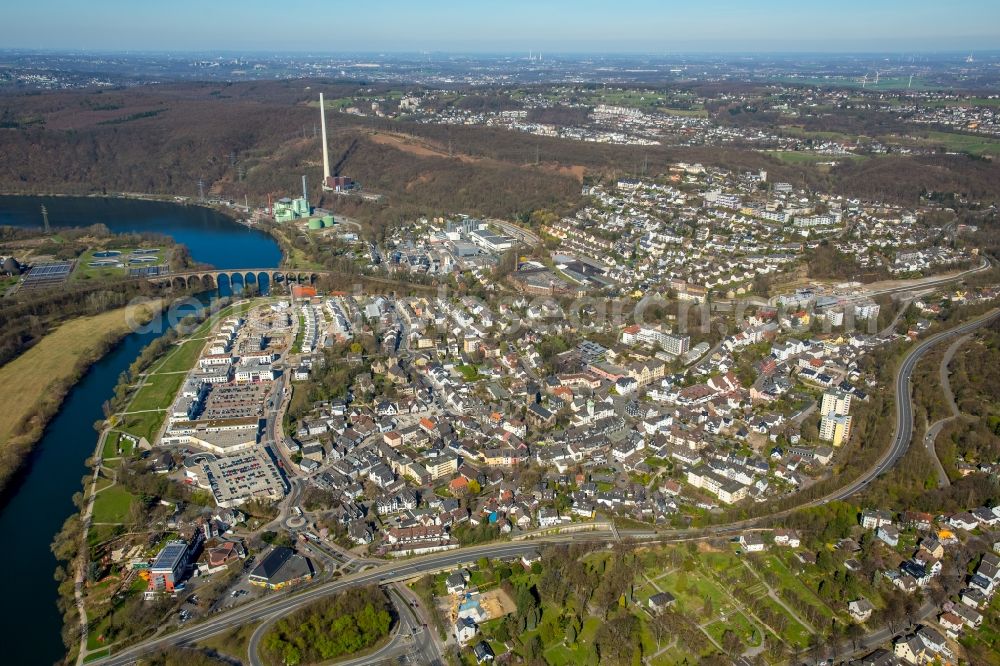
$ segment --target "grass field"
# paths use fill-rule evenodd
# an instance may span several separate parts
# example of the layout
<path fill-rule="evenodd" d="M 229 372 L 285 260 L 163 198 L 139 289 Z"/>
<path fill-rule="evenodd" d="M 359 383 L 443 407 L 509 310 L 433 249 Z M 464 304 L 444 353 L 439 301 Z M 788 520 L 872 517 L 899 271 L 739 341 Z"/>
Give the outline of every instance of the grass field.
<path fill-rule="evenodd" d="M 166 372 L 175 372 L 188 370 L 193 366 L 199 357 L 207 340 L 201 337 L 195 337 L 184 341 L 181 343 L 158 363 L 154 367 L 152 371 L 157 373 Z"/>
<path fill-rule="evenodd" d="M 854 137 L 845 133 L 833 131 L 827 131 L 807 130 L 800 126 L 794 125 L 783 125 L 779 128 L 783 134 L 790 136 L 823 140 L 852 141 Z"/>
<path fill-rule="evenodd" d="M 950 152 L 960 152 L 978 156 L 989 155 L 996 156 L 1000 155 L 1000 141 L 984 136 L 962 134 L 950 132 L 929 131 L 916 137 L 900 137 L 899 142 L 908 143 L 924 146 L 941 146 Z"/>
<path fill-rule="evenodd" d="M 705 629 L 719 644 L 723 644 L 723 636 L 727 630 L 735 633 L 744 645 L 756 647 L 760 644 L 762 638 L 759 632 L 742 613 L 738 612 L 727 616 L 725 620 L 721 619 L 706 626 Z"/>
<path fill-rule="evenodd" d="M 709 114 L 707 110 L 703 108 L 684 109 L 665 107 L 661 107 L 659 110 L 670 115 L 689 117 L 707 118 Z"/>
<path fill-rule="evenodd" d="M 920 105 L 924 107 L 941 108 L 946 108 L 958 106 L 965 107 L 1000 107 L 1000 99 L 994 98 L 973 97 L 973 98 L 954 100 L 921 100 Z"/>
<path fill-rule="evenodd" d="M 134 445 L 129 439 L 123 439 L 121 432 L 110 432 L 105 439 L 102 455 L 104 459 L 120 457 L 119 455 L 130 455 L 134 449 Z M 119 446 L 122 452 L 119 454 Z"/>
<path fill-rule="evenodd" d="M 60 326 L 23 354 L 0 368 L 0 386 L 18 386 L 18 390 L 5 392 L 4 410 L 0 410 L 0 442 L 9 442 L 18 432 L 18 425 L 37 411 L 45 403 L 59 403 L 69 386 L 59 386 L 74 381 L 80 361 L 95 359 L 102 350 L 106 336 L 122 336 L 128 332 L 128 323 L 137 319 L 134 308 L 122 308 L 94 316 L 75 319 Z M 159 302 L 143 307 L 148 314 L 159 309 Z"/>
<path fill-rule="evenodd" d="M 834 612 L 808 589 L 796 574 L 791 571 L 778 557 L 772 554 L 760 559 L 760 566 L 777 574 L 781 582 L 779 592 L 783 597 L 786 592 L 793 591 L 801 598 L 805 599 L 808 603 L 816 608 L 827 618 L 833 618 Z"/>
<path fill-rule="evenodd" d="M 305 326 L 305 319 L 304 315 L 300 314 L 298 316 L 298 328 L 291 349 L 291 353 L 296 354 L 301 353 L 304 340 Z"/>
<path fill-rule="evenodd" d="M 93 514 L 93 521 L 97 523 L 121 523 L 127 518 L 130 506 L 134 496 L 126 490 L 117 486 L 113 486 L 97 493 L 94 503 Z"/>
<path fill-rule="evenodd" d="M 779 77 L 774 80 L 796 85 L 822 86 L 863 89 L 871 91 L 882 90 L 940 90 L 941 86 L 930 85 L 921 78 L 914 76 L 911 82 L 909 76 L 892 77 L 888 76 L 880 76 L 877 86 L 874 82 L 875 78 L 874 72 L 870 72 L 865 82 L 864 75 L 856 76 L 791 76 Z"/>
<path fill-rule="evenodd" d="M 199 641 L 197 645 L 201 647 L 216 651 L 237 660 L 245 658 L 250 638 L 259 623 L 247 623 L 223 633 Z"/>
<path fill-rule="evenodd" d="M 785 163 L 799 165 L 804 164 L 813 165 L 818 163 L 841 162 L 845 160 L 862 160 L 866 157 L 858 155 L 834 155 L 822 154 L 810 151 L 768 151 L 764 154 L 770 155 Z"/>
<path fill-rule="evenodd" d="M 463 377 L 466 382 L 471 382 L 479 379 L 479 374 L 477 369 L 475 366 L 467 365 L 458 365 L 454 367 Z"/>
<path fill-rule="evenodd" d="M 117 446 L 121 437 L 121 433 L 115 432 L 110 432 L 105 439 L 102 451 L 102 458 L 113 458 L 118 456 Z"/>
<path fill-rule="evenodd" d="M 132 412 L 167 408 L 174 399 L 186 376 L 182 373 L 174 374 L 159 374 L 147 376 L 145 383 L 134 396 L 128 410 Z"/>
<path fill-rule="evenodd" d="M 87 663 L 101 659 L 106 657 L 110 655 L 110 647 L 96 652 L 91 652 L 83 659 L 83 663 Z M 90 641 L 88 636 L 88 650 L 90 646 Z"/>
<path fill-rule="evenodd" d="M 152 443 L 155 435 L 163 421 L 165 417 L 165 412 L 146 412 L 135 414 L 130 414 L 125 417 L 119 425 L 121 429 L 137 437 L 144 437 L 148 442 Z"/>

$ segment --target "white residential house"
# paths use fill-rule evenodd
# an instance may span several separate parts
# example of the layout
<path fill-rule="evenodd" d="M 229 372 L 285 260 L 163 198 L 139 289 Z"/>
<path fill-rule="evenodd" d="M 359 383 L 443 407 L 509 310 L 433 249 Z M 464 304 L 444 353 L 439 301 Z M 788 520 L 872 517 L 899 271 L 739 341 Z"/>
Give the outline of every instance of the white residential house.
<path fill-rule="evenodd" d="M 739 543 L 746 552 L 762 552 L 765 548 L 765 544 L 762 538 L 756 533 L 745 533 L 740 536 Z"/>
<path fill-rule="evenodd" d="M 848 610 L 851 616 L 856 622 L 861 623 L 866 622 L 872 614 L 874 608 L 870 601 L 862 597 L 856 600 L 852 601 L 848 604 Z"/>
<path fill-rule="evenodd" d="M 894 522 L 891 512 L 880 510 L 866 510 L 862 512 L 861 525 L 866 529 L 876 529 L 883 526 L 890 525 Z"/>

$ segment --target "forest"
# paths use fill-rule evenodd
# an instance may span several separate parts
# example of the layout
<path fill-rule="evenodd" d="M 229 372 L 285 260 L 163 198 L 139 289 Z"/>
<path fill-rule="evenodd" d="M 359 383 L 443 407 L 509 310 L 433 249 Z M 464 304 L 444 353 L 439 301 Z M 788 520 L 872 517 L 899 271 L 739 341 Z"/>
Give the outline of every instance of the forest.
<path fill-rule="evenodd" d="M 380 227 L 418 215 L 460 211 L 483 216 L 511 217 L 544 208 L 563 212 L 579 203 L 580 173 L 591 180 L 665 171 L 668 164 L 680 161 L 697 162 L 738 171 L 766 169 L 771 179 L 847 195 L 912 205 L 931 192 L 995 200 L 1000 192 L 1000 164 L 961 155 L 888 156 L 845 162 L 827 172 L 783 163 L 769 155 L 733 146 L 616 146 L 537 136 L 492 127 L 426 124 L 328 113 L 331 155 L 336 172 L 353 177 L 367 191 L 385 195 L 385 204 L 372 204 L 349 197 L 323 198 L 320 189 L 320 142 L 315 130 L 317 109 L 311 105 L 321 88 L 331 100 L 379 94 L 379 86 L 313 81 L 261 81 L 230 84 L 172 84 L 102 92 L 75 91 L 1 97 L 0 102 L 5 117 L 42 119 L 0 131 L 0 191 L 90 193 L 127 191 L 196 196 L 199 178 L 210 184 L 210 193 L 264 203 L 268 196 L 299 192 L 301 174 L 307 174 L 313 197 L 339 212 Z M 578 120 L 582 109 L 558 106 L 533 113 L 538 121 Z M 459 99 L 463 106 L 491 109 L 498 97 L 489 91 Z M 414 137 L 423 145 L 402 145 L 397 137 Z"/>
<path fill-rule="evenodd" d="M 957 405 L 963 416 L 950 422 L 939 435 L 937 442 L 938 453 L 950 476 L 959 476 L 959 471 L 955 469 L 956 461 L 960 460 L 969 464 L 990 463 L 1000 458 L 1000 405 L 995 392 L 1000 383 L 1000 323 L 995 323 L 982 329 L 959 349 L 949 366 L 951 384 Z"/>
<path fill-rule="evenodd" d="M 389 601 L 376 585 L 363 588 L 354 588 L 332 597 L 323 599 L 282 618 L 265 635 L 262 642 L 262 656 L 268 664 L 291 666 L 324 662 L 345 655 L 353 654 L 374 645 L 388 634 L 393 622 Z"/>

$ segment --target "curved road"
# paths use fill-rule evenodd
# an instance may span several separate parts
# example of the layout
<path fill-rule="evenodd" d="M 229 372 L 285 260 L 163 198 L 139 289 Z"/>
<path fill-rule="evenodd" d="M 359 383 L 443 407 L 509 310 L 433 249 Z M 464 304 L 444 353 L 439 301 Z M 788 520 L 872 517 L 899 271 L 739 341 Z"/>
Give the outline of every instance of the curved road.
<path fill-rule="evenodd" d="M 937 453 L 936 448 L 936 440 L 944 426 L 962 415 L 956 403 L 951 389 L 948 367 L 957 350 L 970 338 L 972 334 L 966 334 L 956 340 L 950 345 L 942 358 L 939 369 L 939 381 L 947 404 L 952 416 L 941 418 L 929 426 L 925 435 L 924 443 L 928 453 L 934 462 L 938 475 L 940 487 L 950 487 L 950 481 Z"/>
<path fill-rule="evenodd" d="M 515 557 L 537 550 L 539 541 L 533 542 L 502 543 L 442 552 L 398 562 L 388 562 L 379 567 L 351 574 L 295 593 L 266 597 L 200 623 L 122 650 L 119 654 L 92 662 L 115 666 L 131 664 L 143 654 L 175 645 L 183 645 L 198 641 L 227 629 L 262 620 L 266 621 L 330 594 L 355 586 L 399 582 L 431 572 L 435 572 L 473 563 L 481 556 L 500 557 Z M 565 537 L 554 537 L 543 540 L 548 543 L 566 541 Z M 603 534 L 604 538 L 609 538 L 611 534 Z"/>
<path fill-rule="evenodd" d="M 907 353 L 897 373 L 895 381 L 896 425 L 894 436 L 890 446 L 876 465 L 850 484 L 816 503 L 824 503 L 832 499 L 844 499 L 866 487 L 881 474 L 893 466 L 905 453 L 912 439 L 914 421 L 910 382 L 914 368 L 926 352 L 938 343 L 951 338 L 967 334 L 988 323 L 1000 316 L 1000 310 L 995 309 L 977 318 L 953 328 L 938 333 L 922 341 Z"/>
<path fill-rule="evenodd" d="M 472 563 L 481 556 L 498 557 L 512 557 L 535 551 L 541 543 L 555 543 L 571 541 L 577 536 L 573 533 L 527 541 L 492 543 L 422 556 L 397 562 L 390 562 L 280 597 L 266 597 L 200 623 L 125 649 L 119 654 L 94 662 L 114 666 L 124 666 L 133 662 L 142 654 L 173 645 L 182 645 L 197 641 L 230 628 L 251 622 L 271 619 L 324 596 L 353 586 L 399 582 L 428 573 L 433 573 Z M 874 466 L 848 485 L 823 498 L 766 517 L 785 515 L 801 508 L 823 504 L 835 499 L 844 499 L 868 486 L 881 474 L 893 466 L 905 453 L 912 439 L 913 417 L 910 382 L 913 370 L 920 359 L 930 348 L 944 340 L 969 333 L 999 317 L 1000 310 L 995 309 L 973 320 L 932 336 L 921 342 L 907 353 L 897 373 L 895 383 L 897 415 L 895 432 L 889 448 Z M 690 530 L 671 533 L 644 532 L 628 535 L 641 540 L 676 541 L 716 537 L 740 530 L 763 519 L 752 519 L 701 530 Z M 584 538 L 595 540 L 609 540 L 617 538 L 615 533 L 588 532 Z"/>

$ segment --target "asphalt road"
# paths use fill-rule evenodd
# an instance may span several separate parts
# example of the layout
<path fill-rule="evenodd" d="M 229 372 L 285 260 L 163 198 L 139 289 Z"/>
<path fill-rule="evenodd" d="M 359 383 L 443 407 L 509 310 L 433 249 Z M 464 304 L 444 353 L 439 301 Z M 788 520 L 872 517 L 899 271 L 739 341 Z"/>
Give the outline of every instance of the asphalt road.
<path fill-rule="evenodd" d="M 391 632 L 389 640 L 375 650 L 361 657 L 345 661 L 338 662 L 338 666 L 362 666 L 366 664 L 375 663 L 387 658 L 412 651 L 419 656 L 421 664 L 431 665 L 440 662 L 440 656 L 428 634 L 430 630 L 422 627 L 409 603 L 395 587 L 388 588 L 389 598 L 397 612 L 397 621 Z M 286 612 L 275 612 L 259 625 L 252 635 L 248 644 L 248 663 L 252 666 L 265 666 L 260 657 L 260 646 L 262 639 L 274 622 L 284 616 Z"/>
<path fill-rule="evenodd" d="M 398 562 L 390 562 L 291 594 L 269 596 L 200 623 L 125 649 L 121 653 L 102 660 L 91 662 L 116 666 L 129 664 L 142 654 L 175 645 L 185 645 L 245 623 L 272 619 L 319 598 L 353 586 L 399 582 L 424 574 L 437 572 L 472 563 L 481 556 L 498 557 L 512 557 L 537 550 L 540 544 L 566 542 L 579 535 L 568 534 L 529 541 L 494 543 L 432 554 Z M 898 370 L 895 382 L 897 416 L 895 432 L 890 447 L 875 465 L 847 486 L 825 497 L 803 506 L 815 506 L 836 499 L 844 499 L 865 488 L 900 459 L 905 453 L 912 439 L 913 415 L 910 381 L 914 369 L 921 358 L 931 348 L 944 340 L 971 332 L 1000 316 L 1000 310 L 994 310 L 974 320 L 931 336 L 909 351 Z M 632 538 L 666 541 L 678 541 L 736 533 L 760 520 L 749 520 L 699 531 L 693 530 L 671 533 L 639 532 L 626 534 Z M 584 539 L 608 539 L 616 536 L 610 533 L 584 532 Z M 770 516 L 787 514 L 801 506 Z"/>
<path fill-rule="evenodd" d="M 223 631 L 254 622 L 271 620 L 327 595 L 356 586 L 399 582 L 428 573 L 435 572 L 473 563 L 481 556 L 498 557 L 514 557 L 538 550 L 540 541 L 493 544 L 438 553 L 399 562 L 388 562 L 379 567 L 348 575 L 337 580 L 324 583 L 297 593 L 271 595 L 205 621 L 134 646 L 108 658 L 91 662 L 114 666 L 130 664 L 143 654 L 173 646 L 190 644 Z M 543 541 L 550 542 L 566 541 L 566 537 L 554 537 Z M 593 537 L 595 533 L 587 532 Z"/>
<path fill-rule="evenodd" d="M 904 455 L 912 440 L 914 421 L 910 382 L 914 368 L 926 352 L 942 341 L 969 333 L 999 317 L 1000 311 L 994 310 L 978 318 L 954 328 L 940 332 L 922 341 L 908 352 L 901 365 L 895 380 L 896 426 L 893 439 L 889 448 L 876 465 L 850 484 L 823 499 L 819 503 L 835 499 L 845 499 L 871 484 L 877 477 L 889 469 Z"/>

